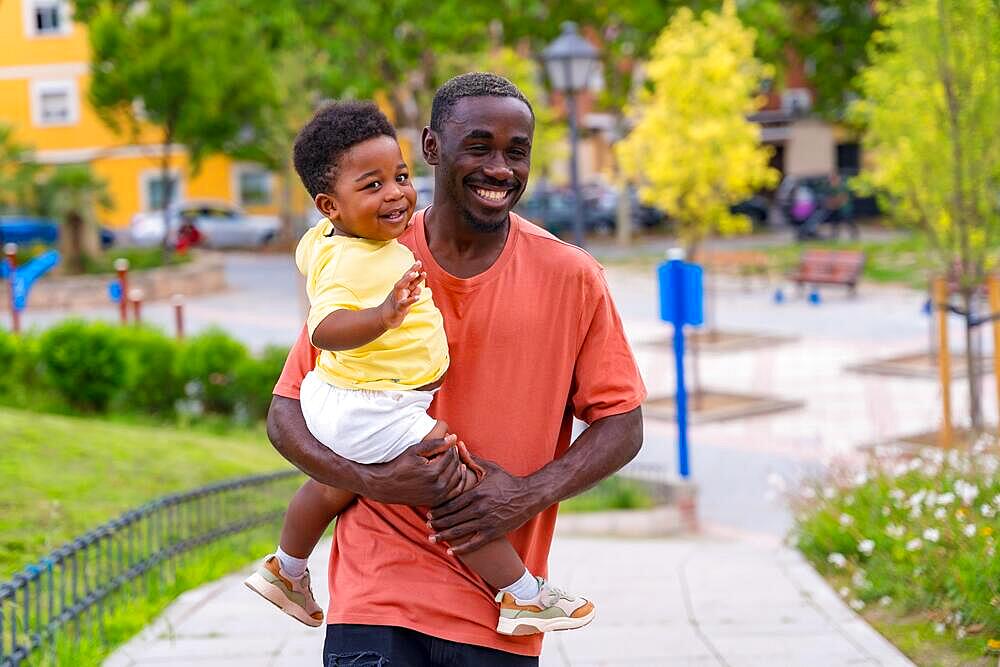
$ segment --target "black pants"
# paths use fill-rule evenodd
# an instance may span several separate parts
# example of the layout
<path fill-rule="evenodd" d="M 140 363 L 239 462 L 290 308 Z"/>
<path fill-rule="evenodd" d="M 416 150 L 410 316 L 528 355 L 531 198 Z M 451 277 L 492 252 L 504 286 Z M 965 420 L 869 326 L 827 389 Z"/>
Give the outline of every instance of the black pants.
<path fill-rule="evenodd" d="M 539 658 L 523 656 L 478 646 L 459 643 L 437 638 L 404 628 L 353 624 L 332 624 L 327 626 L 323 660 L 324 667 L 537 667 Z"/>

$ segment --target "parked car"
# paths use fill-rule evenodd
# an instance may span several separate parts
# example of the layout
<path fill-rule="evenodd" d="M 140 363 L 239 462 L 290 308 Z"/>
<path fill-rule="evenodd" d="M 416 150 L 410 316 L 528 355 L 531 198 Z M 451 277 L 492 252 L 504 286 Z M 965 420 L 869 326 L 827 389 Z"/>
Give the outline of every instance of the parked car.
<path fill-rule="evenodd" d="M 203 239 L 203 245 L 215 248 L 260 247 L 275 239 L 280 229 L 280 220 L 274 216 L 252 216 L 245 213 L 238 207 L 224 202 L 209 200 L 189 200 L 171 206 L 166 217 L 168 224 L 164 224 L 164 215 L 160 212 L 141 213 L 133 216 L 128 233 L 133 244 L 141 246 L 155 246 L 163 243 L 166 235 L 175 240 L 183 219 L 190 218 Z"/>
<path fill-rule="evenodd" d="M 51 219 L 26 216 L 0 216 L 0 247 L 7 243 L 28 244 L 38 243 L 46 245 L 54 245 L 58 244 L 60 225 Z M 99 228 L 101 247 L 106 249 L 114 245 L 116 237 L 112 230 L 103 227 Z"/>
<path fill-rule="evenodd" d="M 543 190 L 539 188 L 521 200 L 516 209 L 519 214 L 555 234 L 572 231 L 576 213 L 575 201 L 572 193 L 565 189 Z M 617 224 L 618 192 L 600 185 L 590 185 L 582 188 L 584 225 L 587 232 L 612 232 Z M 657 226 L 665 219 L 665 215 L 656 208 L 642 204 L 634 190 L 630 190 L 632 224 L 635 229 L 645 229 Z"/>
<path fill-rule="evenodd" d="M 730 207 L 730 211 L 734 214 L 741 214 L 749 217 L 753 224 L 754 228 L 765 226 L 769 223 L 770 202 L 767 197 L 760 195 L 755 195 Z"/>

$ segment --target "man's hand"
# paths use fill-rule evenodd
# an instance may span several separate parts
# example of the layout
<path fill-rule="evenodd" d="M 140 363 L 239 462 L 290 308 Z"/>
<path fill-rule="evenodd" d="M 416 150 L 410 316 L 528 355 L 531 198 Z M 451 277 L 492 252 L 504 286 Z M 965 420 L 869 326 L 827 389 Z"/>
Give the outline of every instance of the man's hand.
<path fill-rule="evenodd" d="M 513 476 L 492 462 L 476 459 L 486 471 L 486 476 L 477 486 L 432 509 L 429 515 L 433 532 L 430 538 L 432 542 L 446 542 L 450 547 L 450 552 L 457 554 L 469 553 L 517 529 L 545 508 L 547 504 L 529 484 L 527 479 Z"/>
<path fill-rule="evenodd" d="M 455 444 L 457 436 L 449 435 L 444 438 L 418 443 L 393 460 L 385 463 L 364 465 L 361 471 L 364 488 L 362 495 L 370 499 L 383 503 L 425 507 L 432 507 L 441 503 L 458 493 L 462 485 L 464 473 Z M 425 456 L 433 451 L 442 449 L 446 445 L 452 445 L 443 453 L 430 459 Z"/>
<path fill-rule="evenodd" d="M 421 291 L 421 283 L 426 277 L 426 273 L 421 271 L 422 263 L 417 260 L 394 286 L 391 292 L 379 307 L 379 311 L 382 323 L 387 330 L 400 327 L 410 309 L 417 301 Z"/>

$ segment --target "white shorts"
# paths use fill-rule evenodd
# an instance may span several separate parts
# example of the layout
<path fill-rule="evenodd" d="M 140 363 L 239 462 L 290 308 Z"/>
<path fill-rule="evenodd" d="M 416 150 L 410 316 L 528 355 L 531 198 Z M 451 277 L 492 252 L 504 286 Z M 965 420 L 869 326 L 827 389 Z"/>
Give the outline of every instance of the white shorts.
<path fill-rule="evenodd" d="M 395 458 L 408 448 L 424 439 L 435 426 L 436 420 L 427 414 L 434 392 L 414 390 L 380 390 L 344 389 L 327 383 L 313 370 L 304 377 L 300 391 L 300 404 L 307 426 L 314 437 L 340 456 L 361 464 L 383 463 Z"/>

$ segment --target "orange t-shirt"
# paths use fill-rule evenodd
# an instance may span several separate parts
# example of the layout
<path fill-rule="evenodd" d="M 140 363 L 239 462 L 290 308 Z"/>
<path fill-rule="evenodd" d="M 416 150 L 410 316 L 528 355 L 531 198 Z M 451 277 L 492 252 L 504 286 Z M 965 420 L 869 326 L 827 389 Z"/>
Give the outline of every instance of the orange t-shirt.
<path fill-rule="evenodd" d="M 417 213 L 413 224 L 400 239 L 423 263 L 435 304 L 443 314 L 452 363 L 429 414 L 446 421 L 475 455 L 495 462 L 516 476 L 530 475 L 562 454 L 569 446 L 573 415 L 588 423 L 632 410 L 645 398 L 645 389 L 610 295 L 601 266 L 586 252 L 565 243 L 513 213 L 505 247 L 491 268 L 469 279 L 454 278 L 438 265 L 427 247 L 423 211 Z M 430 544 L 424 517 L 413 507 L 381 504 L 361 498 L 338 519 L 330 561 L 330 601 L 327 622 L 399 626 L 444 639 L 526 655 L 539 655 L 541 636 L 507 637 L 495 633 L 498 611 L 489 587 L 441 545 Z M 545 576 L 557 510 L 554 505 L 508 536 L 532 573 Z M 303 328 L 273 393 L 298 400 L 301 378 L 315 366 L 316 352 Z"/>

